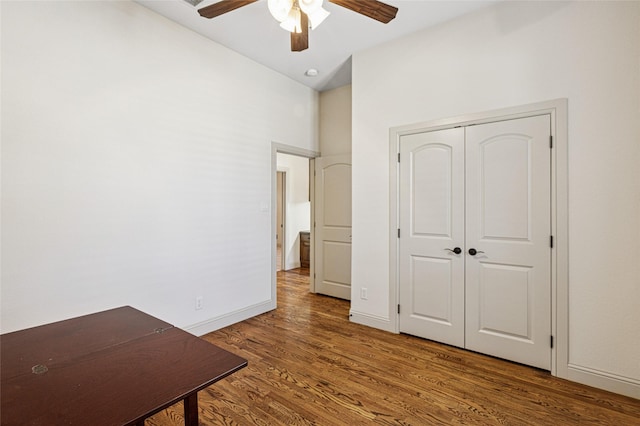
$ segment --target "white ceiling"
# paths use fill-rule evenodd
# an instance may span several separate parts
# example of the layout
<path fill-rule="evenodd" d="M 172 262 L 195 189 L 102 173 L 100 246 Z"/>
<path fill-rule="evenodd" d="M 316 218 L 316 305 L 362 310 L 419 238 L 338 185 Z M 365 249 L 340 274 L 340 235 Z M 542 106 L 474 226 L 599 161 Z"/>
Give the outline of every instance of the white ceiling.
<path fill-rule="evenodd" d="M 499 0 L 445 1 L 417 0 L 383 0 L 388 4 L 395 6 L 399 9 L 396 18 L 387 25 L 326 1 L 324 6 L 331 14 L 320 26 L 309 33 L 309 48 L 302 52 L 291 52 L 289 35 L 269 13 L 266 0 L 262 0 L 211 19 L 201 17 L 196 10 L 214 3 L 219 0 L 204 0 L 195 7 L 185 0 L 134 0 L 138 3 L 206 37 L 318 91 L 328 90 L 351 83 L 351 54 L 413 32 L 435 25 L 494 3 Z M 319 71 L 318 77 L 306 77 L 305 71 L 313 67 Z"/>

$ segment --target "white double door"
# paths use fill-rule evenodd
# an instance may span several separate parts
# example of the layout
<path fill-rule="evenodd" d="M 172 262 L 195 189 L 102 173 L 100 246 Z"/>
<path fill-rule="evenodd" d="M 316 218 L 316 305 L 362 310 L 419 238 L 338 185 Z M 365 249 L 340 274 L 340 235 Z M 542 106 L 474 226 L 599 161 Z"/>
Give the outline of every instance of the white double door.
<path fill-rule="evenodd" d="M 551 366 L 551 196 L 550 115 L 531 117 L 401 136 L 400 143 L 400 238 L 399 247 L 400 331 L 406 333 L 549 370 Z"/>

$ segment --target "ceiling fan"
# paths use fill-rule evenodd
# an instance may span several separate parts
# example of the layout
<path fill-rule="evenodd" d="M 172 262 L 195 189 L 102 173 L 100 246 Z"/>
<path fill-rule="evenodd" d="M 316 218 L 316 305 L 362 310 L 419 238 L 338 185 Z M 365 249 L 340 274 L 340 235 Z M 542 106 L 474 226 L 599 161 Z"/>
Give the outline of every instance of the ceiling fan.
<path fill-rule="evenodd" d="M 330 14 L 322 6 L 323 0 L 267 0 L 269 10 L 275 19 L 281 22 L 280 26 L 291 33 L 291 50 L 299 52 L 309 48 L 309 28 L 314 29 Z M 398 8 L 375 0 L 328 0 L 328 1 L 378 21 L 386 24 L 395 18 Z M 198 10 L 199 14 L 206 18 L 213 18 L 255 2 L 259 0 L 222 0 Z"/>

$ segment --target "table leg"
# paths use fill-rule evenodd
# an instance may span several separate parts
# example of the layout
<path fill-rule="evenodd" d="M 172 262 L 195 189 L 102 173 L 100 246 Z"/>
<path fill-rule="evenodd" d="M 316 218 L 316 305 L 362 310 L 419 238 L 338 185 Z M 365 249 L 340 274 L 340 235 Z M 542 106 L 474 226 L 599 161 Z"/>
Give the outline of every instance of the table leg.
<path fill-rule="evenodd" d="M 185 426 L 198 426 L 198 407 L 197 392 L 194 393 L 186 397 L 183 402 L 184 406 L 184 412 Z"/>

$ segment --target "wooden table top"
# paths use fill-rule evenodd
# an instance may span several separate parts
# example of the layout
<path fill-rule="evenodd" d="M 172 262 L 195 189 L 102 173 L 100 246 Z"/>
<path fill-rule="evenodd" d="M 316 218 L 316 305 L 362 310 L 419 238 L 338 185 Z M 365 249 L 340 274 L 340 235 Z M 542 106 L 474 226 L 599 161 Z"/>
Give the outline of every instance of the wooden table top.
<path fill-rule="evenodd" d="M 1 365 L 1 407 L 0 422 L 3 426 L 16 425 L 132 425 L 157 412 L 212 384 L 247 365 L 246 360 L 158 319 L 127 306 L 11 333 L 0 335 Z"/>

